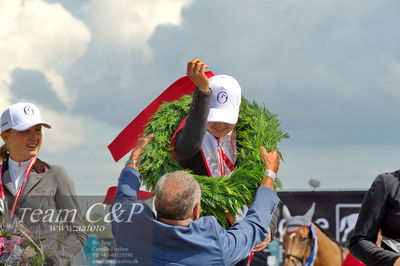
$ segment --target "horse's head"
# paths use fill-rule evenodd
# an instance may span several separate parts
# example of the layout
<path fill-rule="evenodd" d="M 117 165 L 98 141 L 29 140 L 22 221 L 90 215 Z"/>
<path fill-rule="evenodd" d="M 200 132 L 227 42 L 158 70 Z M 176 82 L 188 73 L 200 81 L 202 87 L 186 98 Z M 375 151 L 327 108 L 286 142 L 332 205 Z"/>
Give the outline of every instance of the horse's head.
<path fill-rule="evenodd" d="M 313 203 L 312 207 L 307 211 L 305 215 L 301 216 L 296 216 L 292 217 L 287 207 L 285 205 L 283 208 L 282 214 L 286 221 L 286 229 L 285 234 L 283 238 L 283 243 L 285 251 L 285 259 L 284 264 L 285 266 L 294 265 L 305 265 L 311 255 L 312 250 L 314 245 L 312 227 L 312 218 L 314 214 L 315 203 Z"/>

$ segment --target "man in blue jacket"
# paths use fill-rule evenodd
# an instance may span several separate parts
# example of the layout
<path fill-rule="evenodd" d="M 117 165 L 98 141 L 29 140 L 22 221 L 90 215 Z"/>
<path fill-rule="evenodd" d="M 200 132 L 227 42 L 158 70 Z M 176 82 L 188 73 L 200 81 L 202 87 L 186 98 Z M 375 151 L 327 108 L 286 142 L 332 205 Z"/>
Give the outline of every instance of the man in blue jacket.
<path fill-rule="evenodd" d="M 113 219 L 112 227 L 116 245 L 115 257 L 117 264 L 154 265 L 232 265 L 247 257 L 255 245 L 263 241 L 267 236 L 267 230 L 273 214 L 279 202 L 277 195 L 271 190 L 274 183 L 273 177 L 277 173 L 279 166 L 279 157 L 276 151 L 268 152 L 261 146 L 261 154 L 266 170 L 266 175 L 258 188 L 253 202 L 245 218 L 235 224 L 227 230 L 221 227 L 215 217 L 210 216 L 200 217 L 201 190 L 196 180 L 188 172 L 180 171 L 167 174 L 161 177 L 156 187 L 155 204 L 157 215 L 156 217 L 149 207 L 138 201 L 137 195 L 141 182 L 137 161 L 143 149 L 153 136 L 149 135 L 138 140 L 137 144 L 119 178 L 118 189 L 114 203 L 111 209 Z"/>

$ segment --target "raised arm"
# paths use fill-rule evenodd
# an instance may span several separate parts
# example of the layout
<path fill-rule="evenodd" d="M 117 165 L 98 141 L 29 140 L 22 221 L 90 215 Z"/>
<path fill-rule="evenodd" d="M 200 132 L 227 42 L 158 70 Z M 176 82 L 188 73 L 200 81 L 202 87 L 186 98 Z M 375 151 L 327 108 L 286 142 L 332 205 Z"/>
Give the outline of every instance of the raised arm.
<path fill-rule="evenodd" d="M 274 184 L 273 177 L 266 175 L 261 182 L 251 206 L 245 218 L 235 224 L 224 233 L 221 229 L 217 230 L 221 237 L 221 249 L 224 253 L 225 263 L 229 265 L 237 262 L 246 257 L 257 243 L 259 243 L 266 239 L 269 234 L 268 229 L 273 215 L 280 201 L 276 194 L 272 191 Z M 277 173 L 279 166 L 279 156 L 276 151 L 266 152 L 264 148 L 261 148 L 261 156 L 262 156 L 265 168 Z"/>
<path fill-rule="evenodd" d="M 174 148 L 175 157 L 178 161 L 180 163 L 184 165 L 186 160 L 191 158 L 200 151 L 202 141 L 207 129 L 207 119 L 209 110 L 211 95 L 211 91 L 209 88 L 209 82 L 204 72 L 208 66 L 198 59 L 194 59 L 187 64 L 187 76 L 193 81 L 196 86 L 189 112 L 185 125 L 182 130 L 179 131 L 176 136 Z"/>
<path fill-rule="evenodd" d="M 279 154 L 275 151 L 271 151 L 269 154 L 264 147 L 260 147 L 261 155 L 264 165 L 265 169 L 266 177 L 262 180 L 261 185 L 267 187 L 273 191 L 274 185 L 274 180 L 278 171 L 279 167 Z M 257 244 L 253 249 L 255 251 L 260 251 L 264 249 L 275 237 L 277 233 L 278 229 L 278 225 L 280 212 L 281 202 L 279 202 L 277 207 L 276 207 L 268 227 L 268 235 L 262 242 Z"/>
<path fill-rule="evenodd" d="M 147 136 L 139 138 L 134 149 L 132 151 L 128 161 L 127 161 L 126 166 L 122 171 L 119 178 L 118 183 L 117 193 L 114 202 L 118 202 L 120 203 L 125 200 L 132 201 L 137 201 L 137 193 L 140 187 L 141 182 L 140 177 L 138 160 L 139 160 L 140 155 L 145 147 L 154 136 L 154 134 L 150 134 Z"/>

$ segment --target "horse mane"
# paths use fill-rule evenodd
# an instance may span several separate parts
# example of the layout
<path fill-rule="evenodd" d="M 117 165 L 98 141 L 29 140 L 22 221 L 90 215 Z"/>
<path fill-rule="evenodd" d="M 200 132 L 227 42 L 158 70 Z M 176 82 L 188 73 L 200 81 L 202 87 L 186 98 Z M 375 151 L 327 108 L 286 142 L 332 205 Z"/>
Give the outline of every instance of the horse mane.
<path fill-rule="evenodd" d="M 343 245 L 331 236 L 325 229 L 321 228 L 321 226 L 315 223 L 313 223 L 319 230 L 333 242 L 337 245 L 341 253 L 341 259 L 342 263 L 346 258 L 350 251 L 349 252 L 349 248 L 344 245 Z"/>
<path fill-rule="evenodd" d="M 325 229 L 321 228 L 322 227 L 318 224 L 313 222 L 313 224 L 317 227 L 318 227 L 319 230 L 332 241 L 337 244 L 340 248 L 343 248 L 344 246 L 331 236 Z"/>

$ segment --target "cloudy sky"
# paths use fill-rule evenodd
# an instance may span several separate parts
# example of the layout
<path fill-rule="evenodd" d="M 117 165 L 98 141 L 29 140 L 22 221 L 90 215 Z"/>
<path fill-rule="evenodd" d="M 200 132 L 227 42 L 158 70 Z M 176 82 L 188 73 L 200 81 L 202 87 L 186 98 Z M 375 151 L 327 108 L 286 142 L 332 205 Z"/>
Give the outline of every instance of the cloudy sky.
<path fill-rule="evenodd" d="M 148 104 L 175 80 L 185 75 L 186 62 L 196 57 L 203 59 L 214 73 L 234 75 L 242 86 L 244 96 L 266 106 L 269 110 L 279 115 L 283 128 L 291 137 L 280 144 L 285 160 L 281 165 L 280 175 L 286 189 L 308 189 L 308 179 L 320 180 L 322 189 L 366 189 L 378 173 L 399 169 L 399 136 L 400 68 L 400 37 L 398 33 L 400 1 L 288 0 L 253 0 L 249 2 L 226 0 L 0 0 L 0 109 L 4 110 L 12 103 L 26 101 L 38 104 L 46 121 L 52 122 L 53 128 L 45 131 L 43 148 L 40 157 L 46 161 L 65 166 L 74 181 L 79 194 L 103 195 L 108 187 L 115 184 L 125 158 L 116 164 L 106 147 L 122 129 Z"/>

